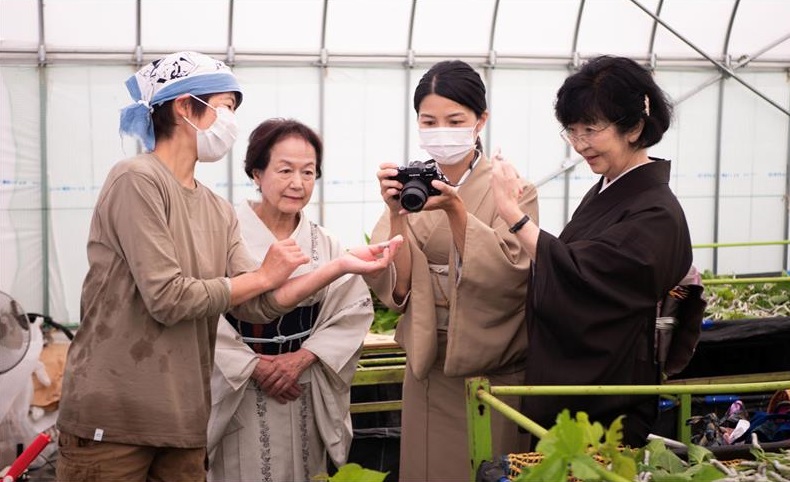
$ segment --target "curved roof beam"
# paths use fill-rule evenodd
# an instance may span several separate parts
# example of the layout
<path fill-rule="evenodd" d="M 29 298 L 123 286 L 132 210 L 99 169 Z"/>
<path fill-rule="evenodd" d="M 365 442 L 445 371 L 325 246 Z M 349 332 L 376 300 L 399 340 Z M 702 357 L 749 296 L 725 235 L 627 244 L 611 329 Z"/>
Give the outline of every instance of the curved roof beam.
<path fill-rule="evenodd" d="M 229 0 L 229 9 L 228 32 L 226 54 L 226 63 L 232 66 L 235 62 L 235 50 L 233 42 L 234 23 L 235 5 L 234 0 Z"/>
<path fill-rule="evenodd" d="M 572 64 L 573 68 L 579 68 L 578 40 L 581 20 L 585 4 L 585 0 L 581 0 L 578 11 L 577 16 L 573 37 L 571 49 L 572 60 Z"/>
<path fill-rule="evenodd" d="M 409 68 L 413 67 L 414 63 L 413 38 L 415 17 L 416 15 L 416 8 L 417 0 L 412 0 L 411 10 L 409 24 L 407 40 L 407 58 L 406 63 Z"/>
<path fill-rule="evenodd" d="M 326 48 L 327 17 L 328 17 L 328 0 L 324 0 L 322 19 L 320 42 L 320 65 L 326 67 L 328 62 L 328 54 Z"/>
<path fill-rule="evenodd" d="M 790 117 L 790 111 L 786 109 L 762 93 L 739 76 L 729 67 L 716 60 L 709 55 L 693 43 L 684 37 L 656 15 L 650 11 L 637 0 L 629 0 L 635 5 L 646 13 L 670 32 L 718 68 L 723 74 L 732 78 L 773 106 L 778 109 L 786 115 Z"/>
<path fill-rule="evenodd" d="M 136 25 L 135 30 L 136 34 L 135 49 L 135 62 L 136 66 L 142 66 L 143 62 L 142 37 L 141 31 L 142 29 L 142 18 L 141 20 L 142 13 L 141 0 L 136 0 Z"/>
<path fill-rule="evenodd" d="M 489 42 L 489 46 L 488 50 L 489 54 L 488 59 L 489 67 L 493 67 L 496 63 L 496 54 L 494 48 L 494 42 L 496 29 L 498 18 L 498 11 L 500 0 L 495 0 L 494 8 L 492 18 L 490 32 Z"/>
<path fill-rule="evenodd" d="M 731 35 L 734 23 L 735 17 L 736 17 L 740 2 L 740 0 L 735 0 L 725 36 L 725 39 L 723 47 L 723 57 L 727 66 L 730 66 L 730 55 L 729 51 Z"/>
<path fill-rule="evenodd" d="M 656 34 L 658 26 L 658 22 L 654 18 L 653 24 L 651 30 L 650 38 L 648 47 L 648 51 L 649 57 L 651 61 L 651 68 L 655 68 L 655 61 L 656 57 L 655 50 L 655 42 Z M 664 0 L 659 0 L 656 10 L 656 16 L 660 17 L 664 2 Z"/>
<path fill-rule="evenodd" d="M 46 62 L 46 48 L 45 33 L 44 10 L 44 0 L 39 0 L 37 9 L 38 13 L 38 36 L 39 40 L 38 51 L 38 61 L 39 65 L 44 65 Z"/>

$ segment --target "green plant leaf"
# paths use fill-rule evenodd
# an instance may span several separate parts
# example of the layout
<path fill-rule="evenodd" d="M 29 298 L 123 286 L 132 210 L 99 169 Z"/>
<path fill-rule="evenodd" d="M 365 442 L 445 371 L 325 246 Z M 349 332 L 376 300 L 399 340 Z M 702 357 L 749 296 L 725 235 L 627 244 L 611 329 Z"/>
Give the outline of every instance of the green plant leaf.
<path fill-rule="evenodd" d="M 612 471 L 629 480 L 633 480 L 637 473 L 637 467 L 636 460 L 633 458 L 633 454 L 628 455 L 620 452 L 615 452 L 611 457 Z"/>
<path fill-rule="evenodd" d="M 789 300 L 790 302 L 790 275 L 784 274 L 778 277 L 788 280 L 774 283 L 717 285 L 706 285 L 704 279 L 717 279 L 732 278 L 733 276 L 718 276 L 707 270 L 702 275 L 704 290 L 707 305 L 704 317 L 722 321 L 749 318 L 759 318 L 790 315 Z"/>
<path fill-rule="evenodd" d="M 691 480 L 695 482 L 711 482 L 720 480 L 726 476 L 723 473 L 712 465 L 706 463 L 692 466 L 684 472 L 687 475 L 691 476 Z"/>
<path fill-rule="evenodd" d="M 394 332 L 401 315 L 393 310 L 385 309 L 378 309 L 374 311 L 374 320 L 369 331 L 375 333 L 385 334 Z"/>
<path fill-rule="evenodd" d="M 620 448 L 623 416 L 616 418 L 606 430 L 597 422 L 591 423 L 586 413 L 578 412 L 574 420 L 567 409 L 557 415 L 556 423 L 538 443 L 536 450 L 544 455 L 542 461 L 534 467 L 525 467 L 517 482 L 567 482 L 571 476 L 575 480 L 586 482 L 624 482 L 636 480 L 638 476 L 646 475 L 653 482 L 711 482 L 723 479 L 727 476 L 712 464 L 713 453 L 705 447 L 693 445 L 687 447 L 689 463 L 687 463 L 670 450 L 662 440 L 656 438 L 640 449 Z M 756 448 L 752 453 L 758 461 L 770 456 Z"/>
<path fill-rule="evenodd" d="M 571 471 L 574 477 L 583 480 L 600 480 L 600 475 L 599 474 L 600 466 L 592 457 L 579 455 L 572 458 L 570 462 Z"/>
<path fill-rule="evenodd" d="M 621 415 L 614 420 L 611 424 L 606 432 L 605 437 L 605 443 L 610 446 L 617 447 L 621 443 L 622 439 L 623 422 L 624 416 Z"/>
<path fill-rule="evenodd" d="M 658 472 L 653 472 L 651 480 L 654 482 L 694 482 L 690 476 L 684 474 L 670 473 L 663 471 L 656 471 Z"/>
<path fill-rule="evenodd" d="M 537 465 L 521 475 L 517 480 L 520 482 L 566 482 L 568 478 L 568 465 L 566 460 L 558 456 L 550 458 L 546 457 Z"/>
<path fill-rule="evenodd" d="M 713 453 L 708 449 L 704 447 L 697 445 L 689 445 L 687 451 L 688 455 L 688 459 L 691 464 L 698 464 L 709 461 L 713 458 Z"/>
<path fill-rule="evenodd" d="M 582 452 L 587 452 L 588 448 L 592 448 L 596 452 L 604 433 L 603 426 L 597 422 L 590 423 L 588 415 L 584 412 L 577 412 L 576 419 L 576 424 L 581 433 L 581 440 L 579 450 Z"/>
<path fill-rule="evenodd" d="M 390 472 L 379 472 L 374 470 L 366 469 L 355 463 L 350 463 L 340 467 L 336 473 L 328 479 L 331 482 L 383 482 L 388 474 Z"/>
<path fill-rule="evenodd" d="M 674 453 L 668 450 L 665 450 L 656 454 L 651 454 L 650 461 L 653 466 L 663 469 L 672 474 L 677 474 L 683 472 L 686 467 L 683 461 Z"/>
<path fill-rule="evenodd" d="M 546 457 L 551 457 L 555 455 L 564 456 L 569 456 L 580 452 L 582 448 L 582 434 L 575 421 L 571 418 L 569 410 L 565 409 L 557 416 L 555 424 L 541 440 L 537 443 L 536 450 L 541 453 Z"/>

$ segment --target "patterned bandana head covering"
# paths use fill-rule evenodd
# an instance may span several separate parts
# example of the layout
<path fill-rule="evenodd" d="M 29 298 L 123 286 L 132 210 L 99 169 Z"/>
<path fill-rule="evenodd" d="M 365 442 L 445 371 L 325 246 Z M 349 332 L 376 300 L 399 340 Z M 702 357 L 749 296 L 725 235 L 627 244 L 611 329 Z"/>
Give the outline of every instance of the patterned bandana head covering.
<path fill-rule="evenodd" d="M 142 68 L 127 80 L 125 84 L 134 103 L 122 109 L 120 121 L 120 132 L 140 139 L 148 151 L 154 150 L 155 138 L 151 115 L 153 107 L 186 94 L 198 95 L 228 92 L 238 93 L 238 106 L 241 102 L 242 92 L 235 76 L 226 64 L 201 53 L 190 51 L 184 51 L 171 54 L 156 60 Z"/>

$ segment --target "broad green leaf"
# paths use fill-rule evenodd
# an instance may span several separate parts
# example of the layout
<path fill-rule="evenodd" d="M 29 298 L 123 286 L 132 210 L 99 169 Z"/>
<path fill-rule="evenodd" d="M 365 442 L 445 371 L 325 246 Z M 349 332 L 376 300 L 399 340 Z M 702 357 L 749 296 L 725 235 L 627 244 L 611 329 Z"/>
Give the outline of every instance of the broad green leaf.
<path fill-rule="evenodd" d="M 601 478 L 598 472 L 597 462 L 592 458 L 586 455 L 580 455 L 575 457 L 571 461 L 571 470 L 574 477 L 583 480 L 598 480 Z"/>
<path fill-rule="evenodd" d="M 581 450 L 586 451 L 588 447 L 592 447 L 596 451 L 604 434 L 603 426 L 599 422 L 591 423 L 589 420 L 588 415 L 584 412 L 577 412 L 576 419 L 581 435 Z"/>
<path fill-rule="evenodd" d="M 667 470 L 670 474 L 675 474 L 683 472 L 686 468 L 684 462 L 675 454 L 668 450 L 653 455 L 651 453 L 650 462 L 653 466 Z"/>
<path fill-rule="evenodd" d="M 657 454 L 662 453 L 668 451 L 667 447 L 663 441 L 659 439 L 655 439 L 648 442 L 648 444 L 643 447 L 640 451 L 641 452 L 640 456 L 644 456 L 644 451 L 650 451 L 651 457 Z"/>
<path fill-rule="evenodd" d="M 374 311 L 374 320 L 370 329 L 371 332 L 383 334 L 390 333 L 395 330 L 400 317 L 400 314 L 392 310 L 386 309 L 378 309 Z"/>
<path fill-rule="evenodd" d="M 538 466 L 534 466 L 526 476 L 518 479 L 523 482 L 566 482 L 568 478 L 568 465 L 565 459 L 561 457 L 554 457 L 550 459 L 545 457 Z"/>
<path fill-rule="evenodd" d="M 692 444 L 687 447 L 688 459 L 691 464 L 699 464 L 708 461 L 713 458 L 713 453 L 708 449 L 704 447 L 697 445 Z"/>
<path fill-rule="evenodd" d="M 558 420 L 556 426 L 552 428 L 557 433 L 557 449 L 561 455 L 567 456 L 571 456 L 579 453 L 583 453 L 585 449 L 584 438 L 584 432 L 579 423 L 571 418 L 568 411 L 564 410 Z"/>
<path fill-rule="evenodd" d="M 558 453 L 561 455 L 566 452 L 563 448 L 559 447 L 560 441 L 560 435 L 561 427 L 570 423 L 570 415 L 568 410 L 564 410 L 558 414 L 558 415 L 554 426 L 550 428 L 546 435 L 539 441 L 536 447 L 536 450 L 548 458 L 553 456 Z"/>
<path fill-rule="evenodd" d="M 693 482 L 711 482 L 719 480 L 727 476 L 718 469 L 706 462 L 701 464 L 690 467 L 685 473 L 686 475 L 690 475 Z"/>
<path fill-rule="evenodd" d="M 652 476 L 652 482 L 693 482 L 690 476 L 685 475 L 681 474 L 671 473 L 667 473 L 666 471 L 660 470 L 661 471 L 654 472 Z"/>
<path fill-rule="evenodd" d="M 363 468 L 358 464 L 350 463 L 340 467 L 335 475 L 329 478 L 329 482 L 383 482 L 388 474 L 388 472 L 385 473 Z"/>
<path fill-rule="evenodd" d="M 634 458 L 623 453 L 616 453 L 611 456 L 612 464 L 612 471 L 620 475 L 629 480 L 633 480 L 637 473 L 636 462 Z"/>
<path fill-rule="evenodd" d="M 606 443 L 616 447 L 621 443 L 622 439 L 623 422 L 624 416 L 619 416 L 613 421 L 606 432 L 605 441 Z"/>

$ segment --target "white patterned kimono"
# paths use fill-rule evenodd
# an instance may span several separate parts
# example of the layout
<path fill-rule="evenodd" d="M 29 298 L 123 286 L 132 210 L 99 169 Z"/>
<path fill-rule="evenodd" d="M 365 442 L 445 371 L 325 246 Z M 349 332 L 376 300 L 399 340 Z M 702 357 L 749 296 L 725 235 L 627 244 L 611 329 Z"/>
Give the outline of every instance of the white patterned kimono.
<path fill-rule="evenodd" d="M 367 286 L 360 276 L 345 275 L 302 302 L 298 306 L 320 305 L 320 311 L 308 337 L 302 340 L 302 347 L 315 354 L 319 359 L 303 373 L 300 379 L 302 393 L 299 399 L 283 404 L 267 396 L 250 378 L 256 365 L 257 356 L 226 319 L 220 319 L 211 384 L 212 394 L 212 410 L 208 428 L 208 446 L 210 465 L 208 480 L 263 481 L 308 481 L 314 476 L 326 472 L 326 453 L 337 466 L 345 464 L 352 438 L 350 407 L 350 386 L 361 351 L 362 345 L 373 319 L 372 303 Z M 344 253 L 338 241 L 322 228 L 307 220 L 302 212 L 297 228 L 291 236 L 310 258 L 310 262 L 298 268 L 292 276 L 304 274 Z M 271 244 L 277 240 L 246 201 L 236 207 L 242 235 L 251 253 L 262 260 Z"/>

